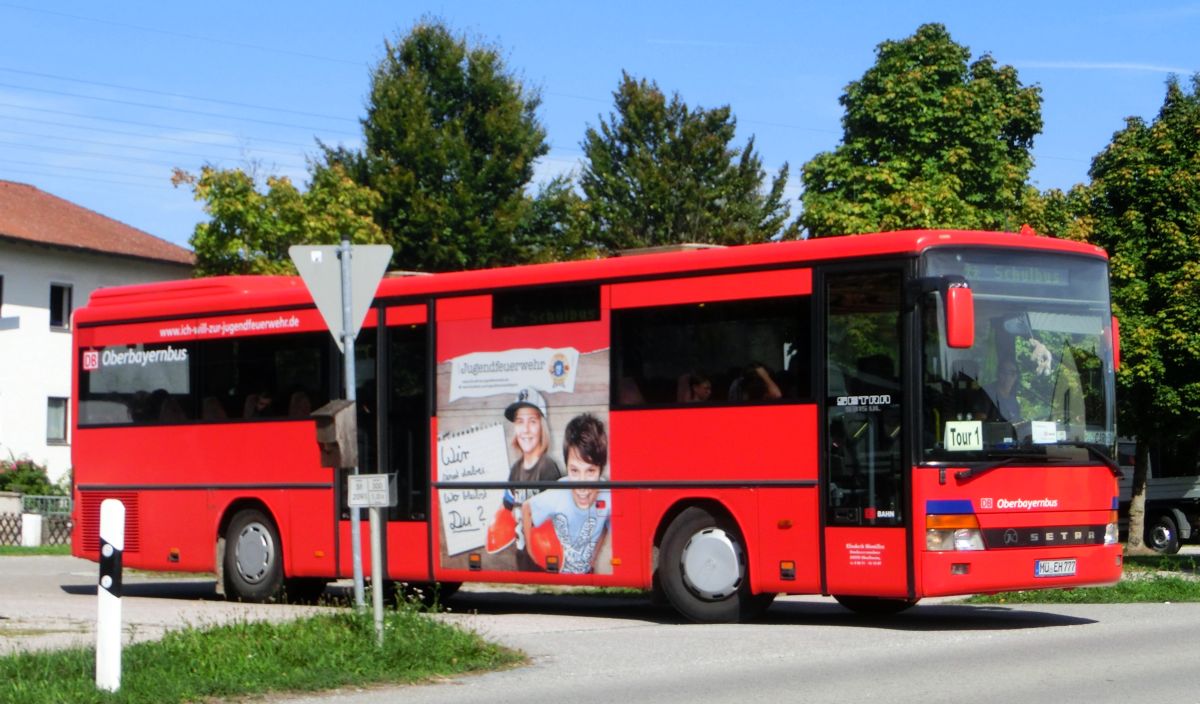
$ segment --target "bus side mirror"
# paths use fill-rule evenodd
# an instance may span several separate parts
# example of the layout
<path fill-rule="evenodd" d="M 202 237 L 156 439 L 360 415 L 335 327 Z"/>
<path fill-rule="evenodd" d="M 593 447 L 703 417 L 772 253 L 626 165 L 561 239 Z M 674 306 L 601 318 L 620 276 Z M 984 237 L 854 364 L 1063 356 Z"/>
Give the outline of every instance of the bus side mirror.
<path fill-rule="evenodd" d="M 1114 372 L 1120 368 L 1120 339 L 1119 322 L 1116 316 L 1112 316 L 1111 321 L 1112 348 L 1113 360 L 1113 366 Z"/>
<path fill-rule="evenodd" d="M 335 468 L 351 468 L 357 466 L 357 419 L 355 402 L 338 399 L 331 401 L 312 412 L 311 417 L 315 420 L 317 440 L 320 448 L 321 466 Z"/>
<path fill-rule="evenodd" d="M 945 303 L 947 344 L 950 348 L 963 349 L 972 347 L 974 343 L 974 314 L 973 295 L 971 289 L 964 284 L 952 285 L 946 289 Z"/>

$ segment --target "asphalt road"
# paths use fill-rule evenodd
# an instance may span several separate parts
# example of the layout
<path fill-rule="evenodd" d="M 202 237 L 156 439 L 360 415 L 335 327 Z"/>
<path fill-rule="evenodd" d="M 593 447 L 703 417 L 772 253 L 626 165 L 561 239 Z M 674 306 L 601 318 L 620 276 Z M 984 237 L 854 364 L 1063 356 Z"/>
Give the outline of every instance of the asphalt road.
<path fill-rule="evenodd" d="M 1200 604 L 1156 604 L 998 607 L 926 602 L 890 620 L 861 620 L 827 599 L 791 597 L 778 600 L 763 619 L 752 624 L 699 626 L 679 623 L 672 614 L 641 599 L 570 595 L 537 595 L 498 587 L 464 592 L 452 600 L 447 618 L 530 655 L 530 667 L 421 685 L 267 699 L 291 704 L 412 702 L 624 704 L 628 702 L 893 702 L 952 703 L 1200 702 L 1200 672 L 1191 662 L 1191 648 L 1200 629 Z M 95 609 L 95 565 L 67 558 L 4 558 L 0 558 L 0 648 L 53 647 L 68 642 L 88 642 Z M 148 638 L 181 623 L 201 624 L 228 618 L 284 618 L 315 607 L 232 605 L 215 599 L 212 580 L 134 579 L 123 607 L 134 638 Z"/>

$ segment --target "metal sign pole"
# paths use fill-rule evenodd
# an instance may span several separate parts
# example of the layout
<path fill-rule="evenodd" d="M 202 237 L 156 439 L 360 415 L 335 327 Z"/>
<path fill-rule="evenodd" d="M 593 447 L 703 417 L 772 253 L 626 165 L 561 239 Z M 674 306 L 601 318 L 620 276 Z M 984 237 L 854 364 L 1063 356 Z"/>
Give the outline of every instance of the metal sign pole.
<path fill-rule="evenodd" d="M 349 506 L 369 508 L 370 534 L 372 556 L 372 596 L 377 645 L 382 646 L 384 642 L 383 595 L 385 582 L 384 575 L 381 531 L 384 516 L 379 509 L 397 505 L 397 492 L 395 476 L 386 474 L 361 474 L 350 478 L 348 496 Z"/>
<path fill-rule="evenodd" d="M 382 576 L 381 517 L 379 506 L 372 506 L 368 509 L 369 515 L 371 548 L 372 552 L 372 592 L 373 612 L 376 635 L 377 646 L 382 647 L 384 643 L 383 599 L 384 583 Z"/>
<path fill-rule="evenodd" d="M 346 393 L 345 401 L 356 403 L 356 381 L 354 341 L 372 303 L 376 291 L 390 261 L 393 249 L 388 245 L 363 245 L 352 247 L 348 235 L 343 235 L 340 245 L 294 245 L 289 248 L 289 254 L 300 276 L 312 295 L 313 300 L 343 355 Z M 362 559 L 360 506 L 350 505 L 351 527 L 351 545 L 354 579 L 355 605 L 360 610 L 365 608 Z M 338 467 L 350 470 L 348 485 L 360 474 L 356 458 L 352 466 Z M 332 265 L 335 254 L 340 261 L 339 268 Z"/>
<path fill-rule="evenodd" d="M 355 336 L 352 307 L 353 300 L 351 282 L 351 247 L 348 235 L 343 235 L 338 252 L 341 266 L 342 312 L 341 336 L 343 343 L 344 374 L 347 400 L 356 403 L 356 377 L 354 344 Z M 351 540 L 355 604 L 358 609 L 365 609 L 364 586 L 360 529 L 361 521 L 359 507 L 350 507 L 351 521 Z M 357 463 L 351 470 L 351 474 L 358 475 L 359 471 Z"/>

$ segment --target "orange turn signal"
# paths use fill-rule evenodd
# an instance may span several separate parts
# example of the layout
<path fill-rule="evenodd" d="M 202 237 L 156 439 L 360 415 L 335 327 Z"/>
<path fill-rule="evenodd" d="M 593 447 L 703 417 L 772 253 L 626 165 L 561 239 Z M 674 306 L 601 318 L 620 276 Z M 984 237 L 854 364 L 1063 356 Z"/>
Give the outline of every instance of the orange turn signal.
<path fill-rule="evenodd" d="M 952 514 L 950 515 L 928 515 L 926 518 L 926 525 L 927 529 L 949 530 L 958 529 L 979 529 L 979 523 L 975 514 Z"/>

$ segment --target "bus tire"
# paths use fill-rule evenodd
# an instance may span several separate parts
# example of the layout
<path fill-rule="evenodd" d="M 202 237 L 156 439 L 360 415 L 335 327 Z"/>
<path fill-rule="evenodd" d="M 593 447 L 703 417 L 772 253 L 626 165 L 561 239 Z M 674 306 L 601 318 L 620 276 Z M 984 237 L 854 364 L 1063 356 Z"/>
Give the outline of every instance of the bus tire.
<path fill-rule="evenodd" d="M 689 507 L 673 520 L 664 534 L 660 552 L 659 576 L 663 592 L 670 603 L 681 615 L 694 622 L 707 623 L 735 622 L 752 618 L 770 603 L 770 595 L 754 595 L 750 592 L 744 541 L 732 520 L 700 507 Z"/>
<path fill-rule="evenodd" d="M 835 600 L 844 607 L 861 616 L 874 617 L 888 617 L 901 612 L 917 604 L 917 599 L 858 596 L 834 595 Z"/>
<path fill-rule="evenodd" d="M 282 557 L 278 532 L 272 520 L 260 509 L 248 509 L 237 512 L 226 529 L 226 542 L 224 562 L 225 591 L 228 599 L 250 602 L 268 602 L 277 597 L 283 582 Z"/>
<path fill-rule="evenodd" d="M 1168 514 L 1161 514 L 1148 527 L 1146 533 L 1146 542 L 1149 547 L 1158 552 L 1166 554 L 1176 554 L 1180 549 L 1180 543 L 1178 527 L 1172 516 Z"/>

